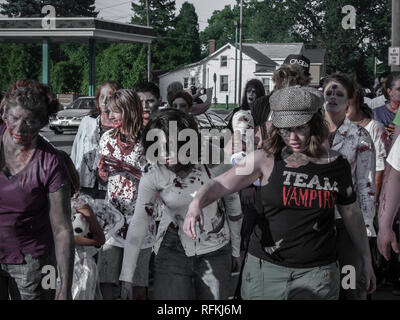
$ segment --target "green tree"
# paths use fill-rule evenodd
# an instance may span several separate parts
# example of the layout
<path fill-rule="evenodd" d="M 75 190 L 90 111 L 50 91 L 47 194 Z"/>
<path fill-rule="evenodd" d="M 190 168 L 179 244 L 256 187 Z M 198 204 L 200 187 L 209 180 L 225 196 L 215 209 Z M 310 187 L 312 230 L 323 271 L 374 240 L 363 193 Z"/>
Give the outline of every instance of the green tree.
<path fill-rule="evenodd" d="M 57 17 L 96 17 L 98 13 L 95 10 L 95 0 L 70 0 L 66 1 L 62 0 L 45 0 L 47 1 L 39 0 L 6 0 L 4 4 L 0 4 L 1 14 L 11 17 L 39 17 L 43 16 L 41 12 L 43 6 L 47 5 L 51 5 L 55 7 Z"/>
<path fill-rule="evenodd" d="M 199 60 L 201 51 L 200 46 L 199 32 L 198 17 L 196 13 L 194 5 L 187 2 L 184 2 L 182 6 L 179 14 L 176 19 L 176 24 L 175 29 L 169 32 L 170 38 L 170 49 L 169 51 L 170 55 L 168 68 L 171 69 L 178 66 L 194 62 Z"/>
<path fill-rule="evenodd" d="M 175 0 L 148 0 L 149 4 L 149 14 L 150 26 L 153 27 L 157 39 L 154 40 L 152 44 L 152 70 L 167 70 L 171 68 L 171 64 L 170 57 L 174 55 L 170 52 L 172 49 L 171 44 L 170 33 L 175 27 Z M 145 25 L 147 24 L 146 13 L 146 0 L 139 0 L 139 4 L 132 3 L 133 17 L 132 15 L 131 23 Z"/>
<path fill-rule="evenodd" d="M 97 58 L 97 84 L 109 80 L 114 80 L 120 82 L 123 87 L 134 89 L 138 83 L 147 80 L 147 45 L 127 44 L 120 44 L 112 44 L 107 48 L 100 52 Z"/>
<path fill-rule="evenodd" d="M 212 15 L 210 19 L 208 19 L 208 26 L 200 34 L 200 40 L 204 48 L 208 48 L 208 40 L 212 39 L 216 40 L 216 49 L 219 49 L 227 43 L 234 43 L 235 39 L 235 31 L 234 20 L 239 21 L 239 8 L 235 5 L 233 9 L 230 5 L 226 5 L 222 10 L 215 10 Z M 207 56 L 207 50 L 203 53 Z"/>

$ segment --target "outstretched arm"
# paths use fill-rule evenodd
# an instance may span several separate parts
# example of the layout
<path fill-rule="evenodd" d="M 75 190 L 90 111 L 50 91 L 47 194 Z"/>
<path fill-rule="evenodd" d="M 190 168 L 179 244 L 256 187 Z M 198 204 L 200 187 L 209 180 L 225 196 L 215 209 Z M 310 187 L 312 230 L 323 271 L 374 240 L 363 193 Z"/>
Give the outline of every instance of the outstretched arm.
<path fill-rule="evenodd" d="M 70 196 L 70 184 L 67 183 L 57 191 L 49 194 L 50 206 L 50 220 L 53 233 L 57 263 L 60 272 L 61 286 L 57 299 L 59 300 L 72 299 L 71 291 L 74 260 L 74 243 L 72 223 L 71 219 Z"/>
<path fill-rule="evenodd" d="M 246 187 L 255 181 L 263 175 L 266 175 L 266 172 L 272 170 L 273 166 L 273 159 L 267 157 L 264 151 L 259 150 L 248 155 L 243 161 L 239 163 L 233 168 L 209 182 L 198 191 L 195 197 L 189 206 L 187 214 L 185 219 L 183 228 L 185 233 L 192 239 L 196 239 L 196 224 L 197 220 L 200 220 L 200 229 L 203 226 L 202 209 L 218 199 L 227 195 L 238 191 Z"/>

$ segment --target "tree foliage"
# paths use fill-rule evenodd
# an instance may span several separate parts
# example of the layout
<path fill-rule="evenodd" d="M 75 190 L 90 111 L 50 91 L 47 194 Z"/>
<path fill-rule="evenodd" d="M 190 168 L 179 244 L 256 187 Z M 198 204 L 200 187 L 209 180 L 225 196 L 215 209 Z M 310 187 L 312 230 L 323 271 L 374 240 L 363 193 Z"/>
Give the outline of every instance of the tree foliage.
<path fill-rule="evenodd" d="M 9 17 L 42 17 L 41 9 L 46 5 L 51 5 L 55 7 L 56 11 L 56 16 L 61 17 L 96 17 L 98 13 L 95 10 L 95 0 L 49 0 L 45 1 L 41 0 L 6 0 L 5 3 L 0 4 L 0 13 Z"/>

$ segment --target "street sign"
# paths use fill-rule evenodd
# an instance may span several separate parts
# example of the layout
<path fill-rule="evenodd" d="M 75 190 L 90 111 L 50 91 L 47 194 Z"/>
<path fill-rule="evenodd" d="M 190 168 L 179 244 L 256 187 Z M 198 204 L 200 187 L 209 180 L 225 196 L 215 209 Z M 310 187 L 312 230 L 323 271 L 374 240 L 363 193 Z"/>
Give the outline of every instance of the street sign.
<path fill-rule="evenodd" d="M 400 47 L 389 47 L 388 65 L 391 65 L 400 66 Z"/>

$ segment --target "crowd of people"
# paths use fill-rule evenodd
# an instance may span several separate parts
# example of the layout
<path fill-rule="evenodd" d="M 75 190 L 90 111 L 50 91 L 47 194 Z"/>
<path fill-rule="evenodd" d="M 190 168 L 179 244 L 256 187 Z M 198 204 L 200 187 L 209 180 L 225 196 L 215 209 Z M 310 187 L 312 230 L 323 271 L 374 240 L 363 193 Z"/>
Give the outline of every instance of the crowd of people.
<path fill-rule="evenodd" d="M 397 213 L 400 207 L 396 192 L 400 186 L 400 116 L 400 71 L 385 75 L 379 92 L 383 97 L 367 98 L 354 75 L 335 73 L 325 78 L 319 89 L 310 86 L 310 61 L 302 55 L 290 55 L 273 74 L 274 90 L 266 93 L 263 85 L 258 79 L 249 79 L 244 88 L 243 100 L 227 117 L 230 140 L 209 144 L 207 156 L 203 154 L 203 137 L 196 115 L 206 112 L 210 106 L 213 88 L 185 91 L 181 82 L 170 83 L 167 92 L 168 107 L 161 109 L 162 100 L 158 86 L 152 82 L 139 84 L 134 90 L 125 88 L 115 81 L 104 82 L 96 88 L 96 112 L 83 118 L 74 140 L 70 156 L 55 147 L 39 133 L 60 106 L 50 88 L 36 80 L 23 79 L 11 84 L 1 101 L 0 146 L 0 299 L 146 300 L 225 300 L 234 295 L 238 299 L 323 299 L 364 300 L 369 298 L 379 284 L 385 281 L 400 289 Z M 354 284 L 343 288 L 344 270 L 353 270 Z M 54 269 L 55 286 L 43 286 L 47 270 Z M 232 273 L 239 273 L 239 280 L 234 293 Z"/>

